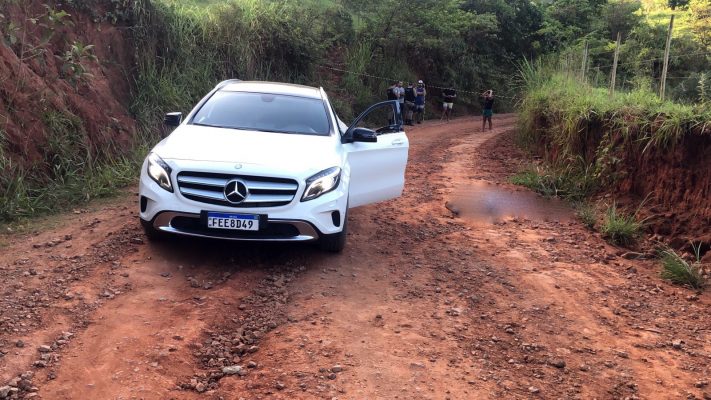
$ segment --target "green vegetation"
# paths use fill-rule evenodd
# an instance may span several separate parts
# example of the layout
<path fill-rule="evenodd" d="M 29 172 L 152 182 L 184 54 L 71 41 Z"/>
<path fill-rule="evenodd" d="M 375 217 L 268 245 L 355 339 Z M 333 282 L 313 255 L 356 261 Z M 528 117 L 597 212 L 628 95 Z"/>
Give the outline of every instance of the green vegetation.
<path fill-rule="evenodd" d="M 670 17 L 675 16 L 667 82 L 667 97 L 679 102 L 692 103 L 699 97 L 698 86 L 700 75 L 711 68 L 711 3 L 707 0 L 692 0 L 686 4 L 679 4 L 674 11 L 666 0 L 554 0 L 544 7 L 544 19 L 542 27 L 538 32 L 541 47 L 548 50 L 555 50 L 560 58 L 556 61 L 569 72 L 579 76 L 582 69 L 586 70 L 586 79 L 596 87 L 607 87 L 610 83 L 616 37 L 619 32 L 622 40 L 616 82 L 617 88 L 626 91 L 642 90 L 658 92 L 660 84 L 665 43 Z M 583 68 L 583 49 L 586 45 L 589 49 L 587 63 Z"/>
<path fill-rule="evenodd" d="M 544 62 L 523 63 L 521 70 L 521 85 L 525 94 L 520 103 L 520 142 L 529 147 L 541 149 L 557 168 L 574 168 L 583 169 L 591 173 L 583 175 L 593 181 L 589 186 L 610 184 L 625 177 L 626 170 L 618 168 L 625 146 L 637 146 L 644 152 L 664 151 L 679 142 L 684 134 L 711 134 L 711 111 L 707 104 L 686 105 L 660 100 L 656 94 L 644 89 L 610 95 L 607 89 L 596 88 L 582 82 L 577 78 L 559 71 Z"/>
<path fill-rule="evenodd" d="M 542 193 L 558 195 L 559 187 L 585 188 L 590 190 L 573 191 L 583 197 L 594 192 L 595 188 L 614 184 L 627 177 L 627 170 L 622 163 L 626 146 L 633 146 L 642 153 L 667 151 L 679 142 L 685 134 L 711 134 L 711 111 L 706 104 L 686 105 L 660 100 L 655 93 L 642 89 L 610 96 L 608 90 L 593 87 L 542 62 L 534 64 L 524 63 L 521 69 L 521 83 L 525 92 L 521 105 L 519 141 L 530 148 L 536 148 L 543 152 L 550 163 L 549 170 L 586 171 L 584 174 L 567 174 L 567 185 L 562 185 L 555 175 L 546 174 L 533 177 L 529 174 L 524 184 Z M 614 203 L 607 211 L 600 230 L 612 243 L 627 246 L 634 244 L 641 233 L 641 223 L 637 221 L 636 214 L 622 213 Z M 595 224 L 595 216 L 580 210 L 579 216 L 589 227 Z"/>
<path fill-rule="evenodd" d="M 582 199 L 589 195 L 594 191 L 595 187 L 590 171 L 575 167 L 562 168 L 540 167 L 529 168 L 522 171 L 511 177 L 510 181 L 514 184 L 527 187 L 545 196 L 551 197 L 556 196 L 572 201 L 577 201 Z"/>
<path fill-rule="evenodd" d="M 695 289 L 703 289 L 705 282 L 701 269 L 700 254 L 700 245 L 693 246 L 695 259 L 691 264 L 671 249 L 664 250 L 661 254 L 663 269 L 661 274 L 662 278 L 670 281 L 676 284 L 689 286 Z"/>
<path fill-rule="evenodd" d="M 636 214 L 629 214 L 619 211 L 615 202 L 607 210 L 604 221 L 601 227 L 601 231 L 606 238 L 612 243 L 618 245 L 629 246 L 635 243 L 641 234 L 642 224 L 637 221 Z"/>
<path fill-rule="evenodd" d="M 55 110 L 47 110 L 41 115 L 48 129 L 48 144 L 44 150 L 43 159 L 35 169 L 23 169 L 12 163 L 0 153 L 0 168 L 5 172 L 0 177 L 0 220 L 6 221 L 54 212 L 80 202 L 111 195 L 135 181 L 136 172 L 147 150 L 146 145 L 139 145 L 132 151 L 122 155 L 117 151 L 92 151 L 82 121 L 74 115 L 62 113 Z"/>
<path fill-rule="evenodd" d="M 90 62 L 97 62 L 98 58 L 93 53 L 94 45 L 85 45 L 79 42 L 74 41 L 65 52 L 62 56 L 55 56 L 62 61 L 62 73 L 67 80 L 75 87 L 80 83 L 86 82 L 87 79 L 93 77 L 87 70 L 85 63 Z"/>
<path fill-rule="evenodd" d="M 139 51 L 139 66 L 136 76 L 136 95 L 132 109 L 141 123 L 155 123 L 166 110 L 186 110 L 219 81 L 230 78 L 282 81 L 323 86 L 332 96 L 340 114 L 347 118 L 361 111 L 368 105 L 383 98 L 390 79 L 413 80 L 424 79 L 430 88 L 430 99 L 438 98 L 440 90 L 434 87 L 452 84 L 461 89 L 459 102 L 479 105 L 478 95 L 470 93 L 490 87 L 501 88 L 501 93 L 510 92 L 506 83 L 522 47 L 527 47 L 531 40 L 521 36 L 510 43 L 503 37 L 512 34 L 504 26 L 520 26 L 524 22 L 515 22 L 536 9 L 531 3 L 520 0 L 518 9 L 496 3 L 470 3 L 457 0 L 423 0 L 413 7 L 411 3 L 399 0 L 375 1 L 332 0 L 278 1 L 234 0 L 226 2 L 158 0 L 151 2 L 143 1 L 132 7 L 132 21 Z"/>
<path fill-rule="evenodd" d="M 587 228 L 594 229 L 597 222 L 597 211 L 593 206 L 588 203 L 579 203 L 576 207 L 576 214 Z"/>

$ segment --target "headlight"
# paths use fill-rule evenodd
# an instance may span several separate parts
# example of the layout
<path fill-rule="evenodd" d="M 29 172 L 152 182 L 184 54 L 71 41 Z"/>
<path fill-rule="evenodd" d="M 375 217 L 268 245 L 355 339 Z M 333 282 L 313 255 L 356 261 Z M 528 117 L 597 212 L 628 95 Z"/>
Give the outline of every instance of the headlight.
<path fill-rule="evenodd" d="M 150 153 L 147 159 L 148 163 L 147 168 L 147 173 L 158 185 L 169 192 L 173 192 L 173 188 L 171 183 L 170 176 L 172 170 L 168 164 L 157 155 L 154 153 Z"/>
<path fill-rule="evenodd" d="M 341 168 L 337 167 L 333 167 L 322 171 L 312 176 L 306 180 L 306 188 L 302 197 L 301 201 L 308 201 L 316 198 L 337 188 L 340 181 Z"/>

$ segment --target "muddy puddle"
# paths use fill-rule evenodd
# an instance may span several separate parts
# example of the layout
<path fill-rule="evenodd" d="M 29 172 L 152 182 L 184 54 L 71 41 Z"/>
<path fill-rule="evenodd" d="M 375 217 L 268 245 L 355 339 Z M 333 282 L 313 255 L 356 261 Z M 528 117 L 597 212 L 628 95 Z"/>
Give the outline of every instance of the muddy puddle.
<path fill-rule="evenodd" d="M 544 221 L 567 221 L 572 218 L 573 212 L 562 200 L 546 198 L 526 190 L 514 190 L 494 185 L 481 181 L 474 181 L 467 187 L 456 191 L 450 196 L 446 205 L 449 210 L 459 217 L 477 223 L 490 224 L 515 218 L 522 219 Z"/>

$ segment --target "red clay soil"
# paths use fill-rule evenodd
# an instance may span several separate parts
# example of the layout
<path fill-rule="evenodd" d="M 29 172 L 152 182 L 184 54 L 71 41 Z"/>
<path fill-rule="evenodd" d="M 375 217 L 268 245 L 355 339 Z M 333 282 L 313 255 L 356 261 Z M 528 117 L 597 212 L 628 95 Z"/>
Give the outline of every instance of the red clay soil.
<path fill-rule="evenodd" d="M 57 218 L 52 226 L 27 234 L 4 234 L 0 263 L 0 397 L 55 399 L 710 399 L 711 395 L 711 297 L 660 280 L 658 261 L 625 259 L 625 250 L 613 247 L 576 221 L 570 210 L 559 218 L 540 218 L 515 210 L 494 221 L 462 215 L 450 204 L 463 189 L 489 187 L 513 199 L 532 194 L 505 182 L 521 161 L 511 141 L 515 116 L 496 116 L 496 130 L 482 133 L 473 118 L 428 122 L 407 131 L 412 143 L 405 192 L 400 199 L 352 210 L 347 249 L 340 255 L 325 254 L 310 246 L 273 246 L 176 239 L 154 244 L 146 242 L 137 222 L 135 193 Z M 498 211 L 511 203 L 495 201 L 486 206 Z"/>
<path fill-rule="evenodd" d="M 620 167 L 627 169 L 625 176 L 613 189 L 617 193 L 629 193 L 640 199 L 649 198 L 640 217 L 645 218 L 650 231 L 655 234 L 668 239 L 673 247 L 690 249 L 690 242 L 704 243 L 703 253 L 711 249 L 711 161 L 711 131 L 704 134 L 696 133 L 685 134 L 680 141 L 663 150 L 650 150 L 645 152 L 635 146 L 628 145 Z M 711 252 L 708 259 L 711 262 Z"/>
<path fill-rule="evenodd" d="M 660 123 L 628 127 L 629 132 L 624 133 L 617 128 L 608 126 L 598 121 L 590 121 L 579 137 L 579 143 L 575 143 L 573 152 L 580 155 L 590 164 L 600 163 L 598 156 L 604 146 L 608 152 L 605 162 L 609 164 L 600 178 L 602 186 L 596 196 L 598 205 L 602 208 L 608 207 L 615 202 L 630 213 L 637 212 L 638 219 L 643 221 L 646 229 L 656 242 L 661 242 L 676 249 L 692 252 L 692 244 L 701 245 L 701 254 L 708 253 L 705 260 L 711 262 L 711 184 L 711 128 L 706 126 L 686 127 L 684 132 L 676 139 L 670 139 L 669 143 L 648 145 L 648 139 Z M 537 151 L 551 161 L 559 161 L 561 148 L 543 133 Z M 551 128 L 544 117 L 539 117 L 535 123 L 542 132 Z M 611 140 L 612 144 L 604 143 Z"/>
<path fill-rule="evenodd" d="M 4 137 L 4 154 L 15 164 L 30 167 L 42 158 L 49 139 L 50 131 L 43 118 L 48 113 L 58 113 L 65 116 L 77 116 L 83 123 L 87 148 L 98 152 L 114 144 L 113 149 L 126 148 L 134 134 L 135 123 L 128 114 L 130 87 L 126 68 L 132 68 L 134 61 L 127 30 L 107 22 L 95 22 L 87 15 L 57 4 L 61 2 L 31 0 L 16 2 L 0 2 L 0 13 L 5 17 L 0 22 L 3 27 L 16 26 L 17 30 L 3 29 L 4 43 L 0 43 L 0 131 Z M 93 45 L 98 62 L 82 60 L 89 74 L 82 83 L 73 85 L 62 70 L 65 63 L 60 59 L 75 41 L 84 45 Z M 65 10 L 73 15 L 60 24 L 52 24 L 47 20 L 48 10 L 45 5 L 56 11 Z M 47 44 L 42 40 L 53 32 Z M 97 16 L 103 10 L 96 9 Z"/>

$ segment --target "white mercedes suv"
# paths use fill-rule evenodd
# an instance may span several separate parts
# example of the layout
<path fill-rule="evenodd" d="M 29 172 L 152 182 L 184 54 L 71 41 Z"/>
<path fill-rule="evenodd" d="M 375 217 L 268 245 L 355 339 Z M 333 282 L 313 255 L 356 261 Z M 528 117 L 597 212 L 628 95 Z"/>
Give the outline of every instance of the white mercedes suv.
<path fill-rule="evenodd" d="M 218 84 L 184 119 L 181 113 L 166 114 L 165 124 L 176 129 L 152 149 L 145 160 L 141 172 L 139 192 L 140 220 L 149 240 L 167 234 L 247 241 L 318 241 L 324 250 L 339 252 L 345 245 L 348 209 L 397 197 L 402 193 L 409 143 L 403 130 L 399 104 L 394 100 L 372 105 L 348 127 L 339 119 L 323 89 L 290 84 L 229 80 Z"/>

